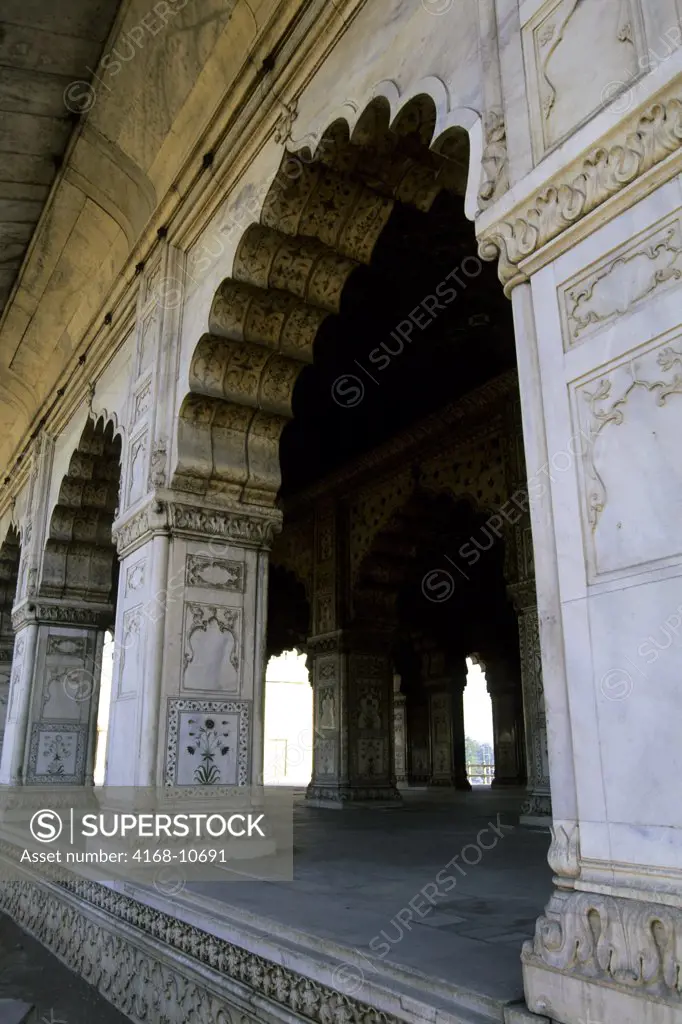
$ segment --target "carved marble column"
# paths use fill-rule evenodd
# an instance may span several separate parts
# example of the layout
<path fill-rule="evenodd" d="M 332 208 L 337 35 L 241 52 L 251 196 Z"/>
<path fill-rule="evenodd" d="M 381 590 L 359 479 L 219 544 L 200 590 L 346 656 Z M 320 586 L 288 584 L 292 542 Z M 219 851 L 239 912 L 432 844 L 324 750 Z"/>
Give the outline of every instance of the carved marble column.
<path fill-rule="evenodd" d="M 485 664 L 486 683 L 492 706 L 495 773 L 492 788 L 523 786 L 527 780 L 522 756 L 523 716 L 521 684 L 518 674 L 506 660 L 495 661 L 488 659 Z"/>
<path fill-rule="evenodd" d="M 428 696 L 422 689 L 410 693 L 406 705 L 407 736 L 408 772 L 408 783 L 413 786 L 423 786 L 427 784 L 431 776 L 431 762 Z"/>
<path fill-rule="evenodd" d="M 194 786 L 257 784 L 262 775 L 268 551 L 281 517 L 275 510 L 241 506 L 231 510 L 155 499 L 114 526 L 121 561 L 106 781 L 108 785 L 157 785 Z"/>
<path fill-rule="evenodd" d="M 68 604 L 42 598 L 36 602 L 26 599 L 16 607 L 13 616 L 16 633 L 11 687 L 0 776 L 2 784 L 53 785 L 91 785 L 93 781 L 101 658 L 105 630 L 112 624 L 113 608 L 105 605 Z"/>
<path fill-rule="evenodd" d="M 463 704 L 463 694 L 466 683 L 466 662 L 451 664 L 441 651 L 431 650 L 423 653 L 423 680 L 428 693 L 429 708 L 431 761 L 430 785 L 452 786 L 457 789 L 467 791 L 471 789 L 466 773 L 466 755 Z"/>
<path fill-rule="evenodd" d="M 307 643 L 313 662 L 314 710 L 314 753 L 313 776 L 306 796 L 316 806 L 342 807 L 347 804 L 367 801 L 392 802 L 401 799 L 395 787 L 394 754 L 393 671 L 389 638 L 385 634 L 354 628 L 312 638 Z"/>
<path fill-rule="evenodd" d="M 519 616 L 519 630 L 526 753 L 527 779 L 527 796 L 521 814 L 521 824 L 550 826 L 552 813 L 547 736 L 547 727 L 543 685 L 539 628 L 534 581 L 529 581 L 508 587 Z"/>
<path fill-rule="evenodd" d="M 450 668 L 451 682 L 454 776 L 455 789 L 466 791 L 471 790 L 471 785 L 468 780 L 466 769 L 466 745 L 464 715 L 463 696 L 467 681 L 467 669 L 466 662 L 463 658 L 461 662 L 457 662 Z"/>
<path fill-rule="evenodd" d="M 408 780 L 407 769 L 407 732 L 406 709 L 406 695 L 400 691 L 401 679 L 399 675 L 394 675 L 393 707 L 394 735 L 394 769 L 396 786 L 405 786 Z"/>

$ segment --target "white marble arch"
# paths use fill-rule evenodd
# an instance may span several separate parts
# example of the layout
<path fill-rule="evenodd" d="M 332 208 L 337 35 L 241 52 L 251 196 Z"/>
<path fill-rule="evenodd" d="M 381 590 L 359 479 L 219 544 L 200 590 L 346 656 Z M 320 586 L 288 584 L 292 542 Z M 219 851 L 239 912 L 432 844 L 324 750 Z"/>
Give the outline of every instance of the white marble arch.
<path fill-rule="evenodd" d="M 240 241 L 250 226 L 259 223 L 264 203 L 281 164 L 284 153 L 281 146 L 271 140 L 248 168 L 238 193 L 229 197 L 221 213 L 216 213 L 217 227 L 211 225 L 186 256 L 182 327 L 175 405 L 178 410 L 190 389 L 190 367 L 198 338 L 208 329 L 208 316 L 214 294 L 223 280 L 231 275 Z M 434 75 L 419 80 L 401 95 L 395 82 L 385 79 L 358 102 L 347 101 L 326 113 L 324 123 L 306 122 L 296 122 L 296 134 L 286 148 L 306 160 L 313 160 L 326 132 L 342 119 L 347 124 L 351 138 L 362 116 L 379 97 L 385 99 L 390 112 L 390 126 L 394 125 L 410 104 L 422 98 L 428 98 L 433 102 L 437 121 L 428 147 L 437 153 L 453 131 L 459 129 L 467 132 L 469 141 L 469 163 L 464 209 L 467 218 L 473 221 L 477 213 L 478 195 L 482 174 L 483 130 L 481 116 L 472 108 L 453 106 L 446 85 Z M 174 431 L 172 439 L 171 466 L 177 463 L 177 436 Z"/>
<path fill-rule="evenodd" d="M 427 75 L 402 92 L 394 80 L 388 79 L 381 81 L 366 95 L 357 100 L 346 99 L 343 103 L 325 113 L 324 125 L 312 124 L 307 131 L 296 122 L 290 145 L 295 153 L 309 147 L 314 159 L 329 127 L 340 120 L 346 121 L 352 142 L 356 127 L 371 104 L 379 98 L 385 99 L 389 108 L 389 127 L 393 127 L 411 102 L 422 97 L 429 97 L 433 102 L 436 114 L 436 122 L 429 148 L 437 152 L 452 129 L 461 128 L 468 132 L 469 140 L 469 168 L 464 208 L 465 214 L 469 220 L 474 221 L 478 211 L 478 192 L 482 175 L 483 137 L 483 126 L 480 114 L 473 108 L 456 105 L 445 83 L 436 75 Z"/>

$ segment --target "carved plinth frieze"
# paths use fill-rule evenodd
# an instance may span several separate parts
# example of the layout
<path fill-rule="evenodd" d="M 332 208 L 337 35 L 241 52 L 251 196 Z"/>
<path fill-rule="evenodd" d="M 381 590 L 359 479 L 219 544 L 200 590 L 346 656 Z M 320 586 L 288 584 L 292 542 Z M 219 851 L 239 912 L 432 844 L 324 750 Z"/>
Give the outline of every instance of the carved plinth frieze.
<path fill-rule="evenodd" d="M 248 1010 L 248 999 L 266 998 L 273 1021 L 289 1022 L 298 1020 L 320 1024 L 402 1024 L 398 1018 L 250 950 L 204 931 L 98 883 L 76 880 L 59 886 L 17 881 L 0 886 L 0 907 L 131 1019 L 156 1020 L 174 1024 L 196 1021 L 205 1024 L 256 1024 L 256 1019 Z"/>

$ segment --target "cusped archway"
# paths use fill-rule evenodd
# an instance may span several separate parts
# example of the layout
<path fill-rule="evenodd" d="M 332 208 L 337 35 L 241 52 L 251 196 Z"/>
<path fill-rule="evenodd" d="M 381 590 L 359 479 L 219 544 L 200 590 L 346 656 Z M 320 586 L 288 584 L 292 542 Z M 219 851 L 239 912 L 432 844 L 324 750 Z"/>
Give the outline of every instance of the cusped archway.
<path fill-rule="evenodd" d="M 189 366 L 188 389 L 179 413 L 176 462 L 172 482 L 176 489 L 229 501 L 273 506 L 282 482 L 282 460 L 295 468 L 297 439 L 280 450 L 283 433 L 300 408 L 312 404 L 299 395 L 321 389 L 329 396 L 329 369 L 344 351 L 344 339 L 352 362 L 352 341 L 359 336 L 358 311 L 369 306 L 376 288 L 377 330 L 387 331 L 390 303 L 403 294 L 420 266 L 442 276 L 470 254 L 472 277 L 486 277 L 477 258 L 473 230 L 462 211 L 469 178 L 469 133 L 456 125 L 437 134 L 442 119 L 432 97 L 418 94 L 396 112 L 388 98 L 379 95 L 352 124 L 336 118 L 314 148 L 285 156 L 265 199 L 258 221 L 246 230 L 236 251 L 232 273 L 216 290 L 210 311 L 207 332 L 198 340 Z M 472 288 L 461 308 L 466 324 L 483 315 L 480 288 Z M 455 390 L 475 386 L 479 381 L 464 371 Z M 404 271 L 392 290 L 389 281 L 400 265 Z M 302 428 L 308 437 L 316 433 L 313 421 Z M 400 260 L 412 246 L 412 265 Z M 418 412 L 430 412 L 429 402 L 415 405 Z"/>

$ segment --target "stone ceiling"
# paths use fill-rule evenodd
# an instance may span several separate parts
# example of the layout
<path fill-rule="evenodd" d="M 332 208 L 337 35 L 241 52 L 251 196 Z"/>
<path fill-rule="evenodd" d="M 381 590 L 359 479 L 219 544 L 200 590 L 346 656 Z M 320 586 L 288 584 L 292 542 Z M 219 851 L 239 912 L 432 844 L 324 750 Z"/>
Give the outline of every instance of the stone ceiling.
<path fill-rule="evenodd" d="M 0 7 L 0 316 L 5 307 L 51 186 L 60 166 L 79 112 L 87 107 L 87 83 L 91 80 L 121 0 L 2 0 Z"/>

